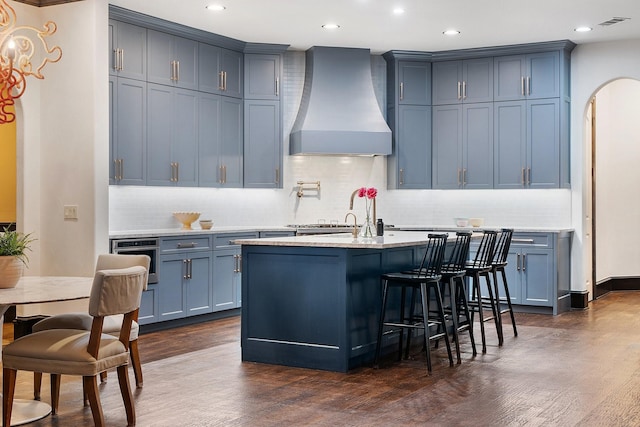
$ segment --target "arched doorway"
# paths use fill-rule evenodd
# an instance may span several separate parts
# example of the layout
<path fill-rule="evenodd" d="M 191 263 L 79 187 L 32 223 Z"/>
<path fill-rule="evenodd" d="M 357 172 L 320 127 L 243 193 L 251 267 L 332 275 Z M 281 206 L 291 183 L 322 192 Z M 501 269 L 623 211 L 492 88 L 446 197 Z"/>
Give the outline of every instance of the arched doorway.
<path fill-rule="evenodd" d="M 640 109 L 640 81 L 632 79 L 617 79 L 601 87 L 594 96 L 587 113 L 587 132 L 591 140 L 592 171 L 591 176 L 592 189 L 591 194 L 592 215 L 591 216 L 593 297 L 596 298 L 612 290 L 640 289 L 640 248 L 636 243 L 640 235 L 640 200 L 637 196 L 637 189 L 640 182 L 640 121 L 637 117 L 637 113 Z"/>

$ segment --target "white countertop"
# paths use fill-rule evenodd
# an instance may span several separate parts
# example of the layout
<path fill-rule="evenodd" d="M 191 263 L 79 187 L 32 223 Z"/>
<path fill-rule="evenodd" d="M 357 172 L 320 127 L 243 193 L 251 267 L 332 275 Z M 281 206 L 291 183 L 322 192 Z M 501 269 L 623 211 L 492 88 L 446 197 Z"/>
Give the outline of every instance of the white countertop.
<path fill-rule="evenodd" d="M 216 234 L 225 233 L 248 232 L 273 231 L 295 231 L 295 229 L 290 227 L 282 226 L 214 226 L 208 230 L 201 229 L 199 226 L 194 224 L 193 229 L 189 230 L 185 230 L 180 228 L 166 229 L 127 230 L 117 231 L 112 231 L 108 234 L 110 238 L 129 238 L 150 237 L 173 236 L 186 236 L 194 234 Z"/>
<path fill-rule="evenodd" d="M 366 239 L 360 238 L 354 239 L 351 233 L 339 233 L 326 235 L 308 235 L 288 237 L 280 237 L 257 239 L 240 239 L 233 242 L 243 245 L 304 247 L 352 248 L 358 248 L 385 249 L 399 247 L 412 246 L 426 244 L 428 233 L 420 231 L 399 231 L 387 230 L 383 236 Z M 451 238 L 455 237 L 455 233 L 448 233 Z"/>

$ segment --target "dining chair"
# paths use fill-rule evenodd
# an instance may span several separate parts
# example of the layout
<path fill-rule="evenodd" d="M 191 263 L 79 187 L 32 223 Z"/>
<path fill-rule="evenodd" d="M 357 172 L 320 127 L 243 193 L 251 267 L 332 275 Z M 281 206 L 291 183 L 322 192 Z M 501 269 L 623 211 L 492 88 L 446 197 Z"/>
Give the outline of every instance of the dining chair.
<path fill-rule="evenodd" d="M 444 339 L 447 350 L 450 366 L 454 364 L 447 329 L 445 314 L 443 309 L 442 296 L 438 284 L 441 278 L 441 268 L 448 234 L 429 234 L 426 245 L 425 252 L 419 267 L 414 271 L 381 274 L 383 284 L 382 303 L 378 331 L 374 365 L 378 366 L 383 345 L 382 341 L 384 336 L 395 332 L 399 333 L 398 360 L 402 356 L 404 331 L 408 329 L 407 348 L 406 352 L 408 353 L 412 331 L 416 329 L 423 329 L 427 365 L 427 369 L 430 374 L 432 369 L 430 346 L 432 340 Z M 399 320 L 386 321 L 386 313 L 389 300 L 389 292 L 391 288 L 400 288 Z M 430 317 L 429 305 L 431 292 L 433 292 L 437 308 L 435 317 Z M 418 291 L 421 297 L 422 313 L 417 317 L 415 313 L 415 295 Z M 406 290 L 411 290 L 411 300 L 407 316 L 406 312 Z M 435 333 L 431 335 L 431 328 L 437 328 Z M 385 327 L 392 328 L 385 332 Z"/>
<path fill-rule="evenodd" d="M 94 320 L 87 312 L 77 312 L 75 313 L 66 313 L 50 316 L 34 324 L 32 328 L 33 332 L 55 329 L 73 329 L 90 331 Z M 146 255 L 100 254 L 96 264 L 96 271 L 124 268 L 135 266 L 142 266 L 148 271 L 150 264 L 150 258 Z M 139 313 L 136 311 L 132 324 L 129 339 L 129 351 L 137 389 L 144 385 L 138 344 L 139 326 L 137 322 Z M 122 323 L 122 314 L 113 316 L 106 316 L 103 323 L 103 333 L 119 336 Z M 42 380 L 42 373 L 34 372 L 34 399 L 39 400 Z M 100 374 L 102 381 L 106 381 L 107 372 L 105 371 Z M 148 287 L 145 279 L 144 290 Z"/>
<path fill-rule="evenodd" d="M 56 414 L 58 410 L 61 375 L 78 375 L 83 377 L 83 388 L 89 401 L 94 422 L 97 427 L 104 427 L 104 416 L 100 401 L 97 382 L 97 374 L 116 367 L 122 397 L 124 402 L 128 426 L 135 426 L 135 409 L 128 377 L 128 349 L 131 326 L 140 304 L 142 292 L 147 279 L 147 269 L 139 266 L 120 269 L 100 270 L 95 273 L 90 295 L 88 312 L 93 318 L 91 330 L 85 331 L 74 329 L 53 329 L 33 333 L 17 339 L 4 347 L 2 353 L 3 375 L 3 427 L 10 425 L 17 374 L 18 370 L 49 373 L 51 378 L 51 401 L 52 413 Z M 123 314 L 119 337 L 102 333 L 105 316 Z"/>
<path fill-rule="evenodd" d="M 495 254 L 494 258 L 491 264 L 492 268 L 491 272 L 493 277 L 494 291 L 500 324 L 502 330 L 502 315 L 509 312 L 514 334 L 514 336 L 518 336 L 517 331 L 516 322 L 511 300 L 505 269 L 508 263 L 508 257 L 514 229 L 503 228 L 500 232 L 496 245 Z M 499 281 L 499 277 L 505 297 L 504 301 L 500 298 Z"/>

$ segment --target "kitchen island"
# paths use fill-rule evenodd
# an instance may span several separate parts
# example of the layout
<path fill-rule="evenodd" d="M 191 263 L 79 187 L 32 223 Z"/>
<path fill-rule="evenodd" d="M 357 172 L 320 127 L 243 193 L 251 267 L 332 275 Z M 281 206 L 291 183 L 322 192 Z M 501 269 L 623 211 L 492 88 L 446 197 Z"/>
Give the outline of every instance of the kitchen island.
<path fill-rule="evenodd" d="M 237 241 L 242 247 L 242 360 L 343 372 L 371 363 L 374 357 L 381 300 L 381 286 L 380 275 L 385 272 L 398 271 L 413 267 L 422 259 L 427 237 L 427 232 L 394 231 L 369 240 L 355 239 L 350 233 L 341 234 L 302 236 Z"/>

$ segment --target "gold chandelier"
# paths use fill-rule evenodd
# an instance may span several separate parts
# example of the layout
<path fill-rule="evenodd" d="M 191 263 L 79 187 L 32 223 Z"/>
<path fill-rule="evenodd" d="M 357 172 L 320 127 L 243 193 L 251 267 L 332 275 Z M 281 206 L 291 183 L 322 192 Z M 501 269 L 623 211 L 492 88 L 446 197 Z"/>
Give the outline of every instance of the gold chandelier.
<path fill-rule="evenodd" d="M 15 100 L 24 94 L 26 87 L 26 76 L 32 76 L 39 79 L 45 78 L 41 73 L 42 68 L 49 62 L 55 63 L 61 59 L 62 51 L 59 46 L 49 47 L 45 38 L 55 33 L 58 28 L 53 21 L 49 21 L 44 24 L 42 30 L 29 26 L 22 26 L 16 25 L 16 13 L 6 0 L 0 0 L 0 125 L 15 121 L 15 114 L 8 109 L 15 104 Z"/>

